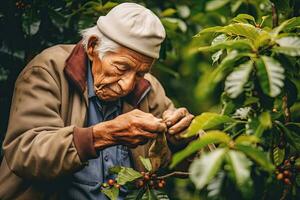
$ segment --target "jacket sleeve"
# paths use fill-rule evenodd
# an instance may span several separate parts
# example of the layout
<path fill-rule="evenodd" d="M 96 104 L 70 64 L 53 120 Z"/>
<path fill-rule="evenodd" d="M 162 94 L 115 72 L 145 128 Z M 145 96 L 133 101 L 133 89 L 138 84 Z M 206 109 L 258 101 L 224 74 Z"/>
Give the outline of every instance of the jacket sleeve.
<path fill-rule="evenodd" d="M 80 168 L 83 164 L 76 149 L 74 142 L 74 126 L 65 126 L 64 122 L 60 116 L 60 104 L 61 92 L 59 88 L 59 84 L 47 70 L 41 67 L 30 67 L 20 75 L 15 85 L 15 89 L 11 107 L 9 123 L 5 139 L 3 145 L 4 155 L 10 169 L 18 176 L 29 179 L 44 180 L 49 180 L 71 173 Z"/>

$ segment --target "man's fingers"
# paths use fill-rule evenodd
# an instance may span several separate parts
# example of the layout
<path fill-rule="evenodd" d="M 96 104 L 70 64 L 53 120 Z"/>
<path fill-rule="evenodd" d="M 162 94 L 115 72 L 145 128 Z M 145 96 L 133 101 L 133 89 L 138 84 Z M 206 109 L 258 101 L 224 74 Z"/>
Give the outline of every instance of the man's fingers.
<path fill-rule="evenodd" d="M 189 115 L 183 118 L 173 126 L 169 128 L 168 133 L 171 134 L 177 134 L 181 132 L 189 126 L 191 122 L 194 117 L 193 115 L 189 114 Z"/>
<path fill-rule="evenodd" d="M 166 118 L 164 118 L 165 124 L 166 122 L 167 127 L 170 127 L 174 125 L 188 114 L 188 112 L 186 108 L 180 108 L 176 110 L 170 115 L 166 115 Z"/>
<path fill-rule="evenodd" d="M 154 117 L 152 118 L 141 119 L 140 122 L 140 127 L 145 131 L 156 133 L 160 133 L 168 131 L 167 130 L 166 124 L 162 121 L 162 119 L 155 118 Z"/>

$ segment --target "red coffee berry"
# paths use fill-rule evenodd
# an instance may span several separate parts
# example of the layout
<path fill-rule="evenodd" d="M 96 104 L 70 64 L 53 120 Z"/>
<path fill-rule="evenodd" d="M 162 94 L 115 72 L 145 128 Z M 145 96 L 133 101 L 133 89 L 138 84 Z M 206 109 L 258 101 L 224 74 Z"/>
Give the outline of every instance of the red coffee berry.
<path fill-rule="evenodd" d="M 291 183 L 290 179 L 286 178 L 283 180 L 286 185 L 291 185 Z"/>
<path fill-rule="evenodd" d="M 120 189 L 121 185 L 116 183 L 114 186 L 119 189 Z"/>
<path fill-rule="evenodd" d="M 148 181 L 150 178 L 149 174 L 145 174 L 144 176 L 144 180 Z"/>
<path fill-rule="evenodd" d="M 108 185 L 113 186 L 115 184 L 115 180 L 111 179 L 110 179 L 107 181 Z"/>

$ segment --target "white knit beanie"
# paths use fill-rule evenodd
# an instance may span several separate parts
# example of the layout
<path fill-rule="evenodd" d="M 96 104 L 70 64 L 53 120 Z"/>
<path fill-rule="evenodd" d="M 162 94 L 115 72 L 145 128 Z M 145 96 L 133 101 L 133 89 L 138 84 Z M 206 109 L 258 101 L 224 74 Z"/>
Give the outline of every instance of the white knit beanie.
<path fill-rule="evenodd" d="M 140 5 L 133 3 L 122 3 L 113 8 L 106 16 L 102 16 L 98 18 L 97 25 L 98 29 L 106 36 L 116 42 L 126 47 L 136 51 L 147 56 L 154 58 L 159 58 L 159 53 L 161 44 L 166 36 L 165 30 L 162 24 L 157 16 L 153 12 L 146 8 Z"/>

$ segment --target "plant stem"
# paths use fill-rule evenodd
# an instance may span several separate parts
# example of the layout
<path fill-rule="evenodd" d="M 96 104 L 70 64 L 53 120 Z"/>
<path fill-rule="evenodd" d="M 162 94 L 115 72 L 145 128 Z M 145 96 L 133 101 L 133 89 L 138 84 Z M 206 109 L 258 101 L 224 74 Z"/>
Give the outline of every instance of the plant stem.
<path fill-rule="evenodd" d="M 168 178 L 172 176 L 183 178 L 187 178 L 190 174 L 189 172 L 175 171 L 173 172 L 172 172 L 168 174 L 167 174 L 157 177 L 157 179 L 164 179 Z"/>
<path fill-rule="evenodd" d="M 282 98 L 283 103 L 282 106 L 284 116 L 285 120 L 285 123 L 287 123 L 291 121 L 291 113 L 289 108 L 288 105 L 287 100 L 288 102 L 288 97 L 286 93 Z"/>
<path fill-rule="evenodd" d="M 271 3 L 272 9 L 272 22 L 273 28 L 278 26 L 278 15 L 277 10 L 274 3 Z"/>

